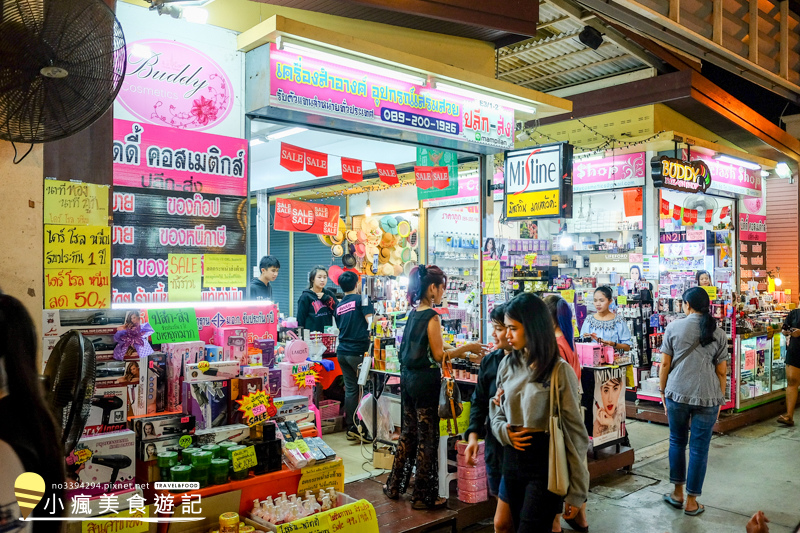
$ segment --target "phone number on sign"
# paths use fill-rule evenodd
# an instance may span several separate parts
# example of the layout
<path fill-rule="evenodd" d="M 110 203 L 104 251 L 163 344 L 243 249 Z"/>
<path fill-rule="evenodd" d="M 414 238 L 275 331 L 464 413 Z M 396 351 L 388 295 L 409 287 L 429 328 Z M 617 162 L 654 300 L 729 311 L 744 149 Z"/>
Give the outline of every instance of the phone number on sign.
<path fill-rule="evenodd" d="M 455 135 L 459 135 L 459 124 L 455 122 L 425 116 L 403 111 L 400 111 L 388 108 L 381 108 L 381 117 L 383 121 L 418 128 L 441 132 Z"/>

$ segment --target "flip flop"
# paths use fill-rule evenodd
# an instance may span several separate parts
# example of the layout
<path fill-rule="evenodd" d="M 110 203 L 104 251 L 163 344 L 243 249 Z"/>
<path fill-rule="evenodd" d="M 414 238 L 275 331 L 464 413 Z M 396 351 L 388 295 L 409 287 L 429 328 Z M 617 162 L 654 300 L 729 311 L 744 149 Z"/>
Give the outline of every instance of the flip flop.
<path fill-rule="evenodd" d="M 698 508 L 693 511 L 689 511 L 685 510 L 683 514 L 690 516 L 696 516 L 704 512 L 705 510 L 704 506 L 700 504 L 699 504 Z"/>
<path fill-rule="evenodd" d="M 680 502 L 676 500 L 672 497 L 670 493 L 668 493 L 663 495 L 662 499 L 667 503 L 673 507 L 677 509 L 682 509 L 683 507 L 683 502 Z"/>
<path fill-rule="evenodd" d="M 786 416 L 787 415 L 782 415 L 777 419 L 777 423 L 785 425 L 790 427 L 795 425 L 794 421 Z"/>

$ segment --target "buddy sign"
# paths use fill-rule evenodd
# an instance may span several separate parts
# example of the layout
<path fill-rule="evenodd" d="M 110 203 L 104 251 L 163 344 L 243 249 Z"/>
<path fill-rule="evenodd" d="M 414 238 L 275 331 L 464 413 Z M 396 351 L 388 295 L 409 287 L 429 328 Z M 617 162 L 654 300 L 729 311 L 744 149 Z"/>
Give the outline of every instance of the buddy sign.
<path fill-rule="evenodd" d="M 651 159 L 652 177 L 655 187 L 669 189 L 681 192 L 692 193 L 705 193 L 711 185 L 711 174 L 707 165 L 701 161 L 693 161 L 689 162 L 665 156 Z"/>
<path fill-rule="evenodd" d="M 505 217 L 510 220 L 572 217 L 572 195 L 573 191 L 572 172 L 572 162 L 573 146 L 566 143 L 534 146 L 522 150 L 506 151 L 505 156 L 505 185 L 504 206 Z"/>

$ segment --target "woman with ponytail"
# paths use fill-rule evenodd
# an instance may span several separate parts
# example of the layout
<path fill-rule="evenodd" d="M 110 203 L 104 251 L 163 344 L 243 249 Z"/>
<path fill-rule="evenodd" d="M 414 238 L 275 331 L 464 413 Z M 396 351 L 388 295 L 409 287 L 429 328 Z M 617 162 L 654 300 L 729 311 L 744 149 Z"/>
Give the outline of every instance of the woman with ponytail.
<path fill-rule="evenodd" d="M 683 293 L 684 308 L 687 316 L 668 325 L 664 333 L 661 349 L 662 359 L 660 374 L 661 394 L 670 429 L 669 461 L 670 465 L 670 480 L 674 485 L 674 492 L 662 495 L 665 502 L 689 515 L 695 516 L 703 512 L 705 508 L 696 501 L 701 494 L 707 466 L 708 454 L 713 427 L 719 415 L 720 406 L 724 404 L 727 381 L 727 368 L 729 357 L 726 334 L 718 328 L 714 319 L 709 313 L 710 301 L 707 292 L 699 287 L 694 287 Z M 688 443 L 690 451 L 688 477 L 685 452 Z M 687 496 L 684 509 L 684 484 Z"/>
<path fill-rule="evenodd" d="M 446 287 L 446 277 L 439 267 L 432 265 L 421 265 L 410 272 L 407 296 L 410 305 L 418 304 L 409 314 L 399 352 L 401 367 L 401 392 L 402 428 L 392 470 L 383 491 L 391 499 L 397 499 L 405 492 L 416 463 L 415 483 L 412 496 L 413 508 L 419 510 L 443 508 L 448 500 L 438 497 L 438 458 L 439 424 L 438 407 L 441 378 L 440 366 L 446 356 L 451 358 L 470 353 L 484 355 L 485 347 L 479 343 L 469 343 L 454 349 L 444 342 L 439 314 L 433 309 L 433 305 L 440 305 Z"/>

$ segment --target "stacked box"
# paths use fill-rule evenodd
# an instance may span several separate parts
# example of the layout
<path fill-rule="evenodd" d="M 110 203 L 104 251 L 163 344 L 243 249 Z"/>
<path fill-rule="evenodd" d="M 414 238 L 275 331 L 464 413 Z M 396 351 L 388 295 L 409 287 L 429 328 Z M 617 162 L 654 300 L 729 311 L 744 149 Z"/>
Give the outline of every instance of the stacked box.
<path fill-rule="evenodd" d="M 89 416 L 85 425 L 83 435 L 86 436 L 117 431 L 126 429 L 127 423 L 127 411 L 128 389 L 124 384 L 112 387 L 96 389 L 91 401 Z"/>
<path fill-rule="evenodd" d="M 215 328 L 212 339 L 212 344 L 222 347 L 222 360 L 229 361 L 237 361 L 240 366 L 247 365 L 249 361 L 247 346 L 247 328 L 235 326 L 224 326 Z"/>
<path fill-rule="evenodd" d="M 314 390 L 314 386 L 307 386 L 299 387 L 296 383 L 295 375 L 310 370 L 314 363 L 307 361 L 300 363 L 281 362 L 277 365 L 281 372 L 281 394 L 285 396 L 293 395 L 306 396 L 310 401 L 313 400 Z"/>
<path fill-rule="evenodd" d="M 196 421 L 196 429 L 203 429 L 228 425 L 228 409 L 231 390 L 231 383 L 229 379 L 224 380 L 191 382 L 184 382 L 182 394 L 183 402 L 183 412 L 194 416 Z"/>
<path fill-rule="evenodd" d="M 78 486 L 68 496 L 75 494 L 93 495 L 121 491 L 134 488 L 135 468 L 135 435 L 133 431 L 126 430 L 117 432 L 84 437 L 79 440 L 74 451 L 66 459 L 67 481 L 71 486 Z"/>
<path fill-rule="evenodd" d="M 466 503 L 476 503 L 488 500 L 488 486 L 485 465 L 484 453 L 485 451 L 485 442 L 480 439 L 478 452 L 474 466 L 469 464 L 466 459 L 465 454 L 467 443 L 466 441 L 461 441 L 457 443 L 457 450 L 458 454 L 457 461 L 458 469 L 457 473 L 458 479 L 458 499 Z"/>
<path fill-rule="evenodd" d="M 205 344 L 201 341 L 187 341 L 189 342 L 167 343 L 162 344 L 161 348 L 162 352 L 166 354 L 167 360 L 167 395 L 166 410 L 171 411 L 175 411 L 181 408 L 182 401 L 180 396 L 181 390 L 181 385 L 184 378 L 184 373 L 185 365 L 198 363 L 204 359 L 205 349 Z"/>

